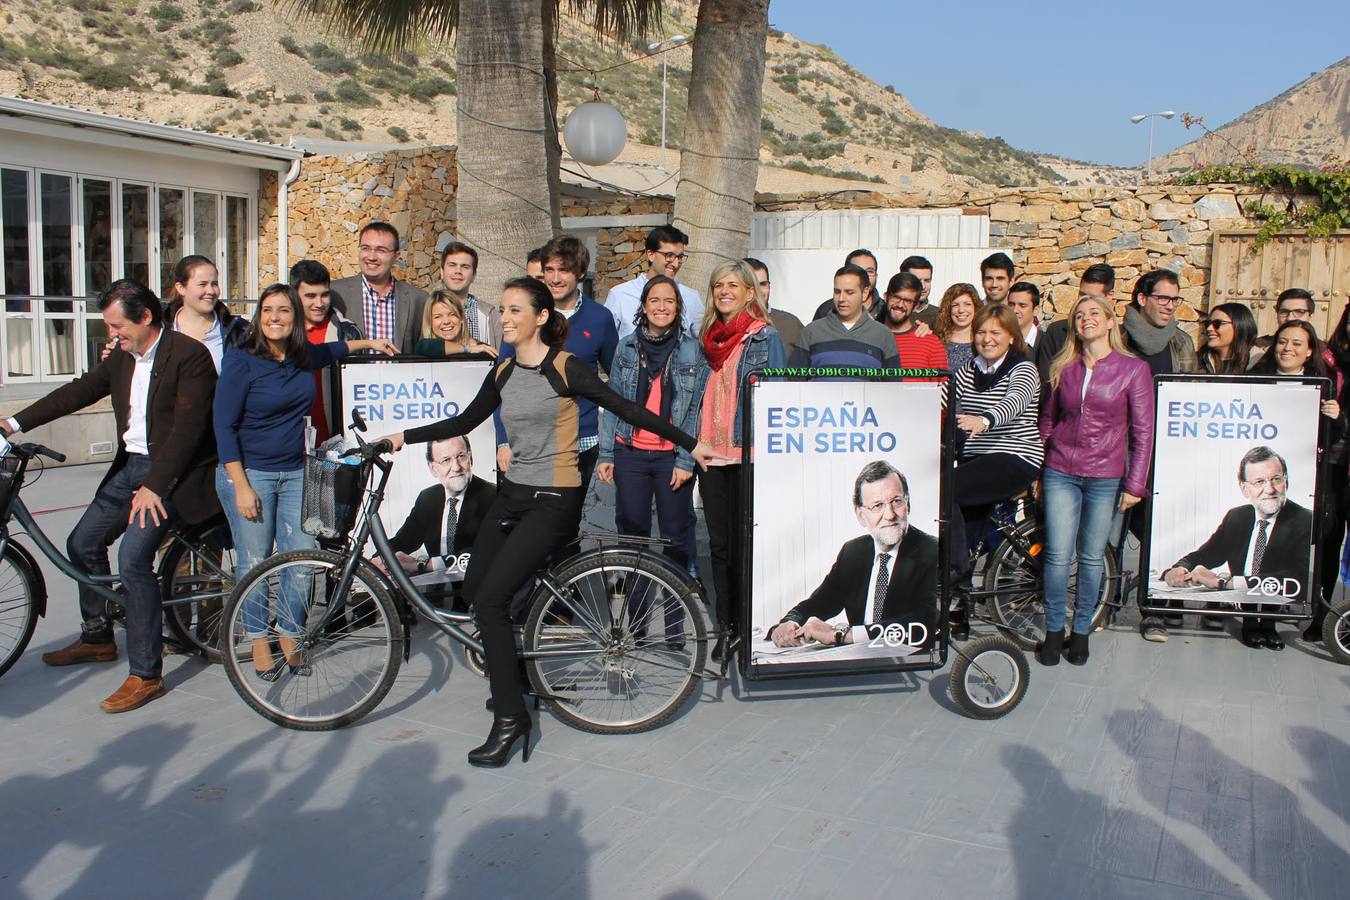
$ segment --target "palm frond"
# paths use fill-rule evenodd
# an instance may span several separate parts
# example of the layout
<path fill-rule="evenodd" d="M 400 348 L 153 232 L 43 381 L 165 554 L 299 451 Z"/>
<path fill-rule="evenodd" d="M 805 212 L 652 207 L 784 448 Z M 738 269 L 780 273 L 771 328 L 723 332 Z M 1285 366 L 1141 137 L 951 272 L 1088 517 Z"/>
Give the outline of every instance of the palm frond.
<path fill-rule="evenodd" d="M 607 36 L 623 41 L 644 37 L 657 31 L 662 23 L 663 4 L 657 0 L 559 0 L 559 7 L 566 7 L 570 14 L 588 20 L 597 31 Z"/>

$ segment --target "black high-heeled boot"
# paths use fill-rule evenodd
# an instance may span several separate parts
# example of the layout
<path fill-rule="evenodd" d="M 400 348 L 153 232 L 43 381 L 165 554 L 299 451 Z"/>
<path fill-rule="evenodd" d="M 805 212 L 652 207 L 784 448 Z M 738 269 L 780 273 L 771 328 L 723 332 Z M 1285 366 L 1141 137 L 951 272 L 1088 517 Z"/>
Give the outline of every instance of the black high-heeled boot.
<path fill-rule="evenodd" d="M 970 626 L 967 612 L 965 607 L 950 609 L 948 619 L 951 639 L 964 642 L 970 639 Z"/>
<path fill-rule="evenodd" d="M 1071 636 L 1068 647 L 1062 652 L 1062 658 L 1073 665 L 1080 666 L 1084 665 L 1089 659 L 1089 634 L 1074 632 Z"/>
<path fill-rule="evenodd" d="M 1046 666 L 1054 666 L 1059 664 L 1066 634 L 1062 631 L 1047 633 L 1045 640 L 1036 647 L 1036 655 L 1039 662 Z"/>
<path fill-rule="evenodd" d="M 496 716 L 489 734 L 484 744 L 468 752 L 467 759 L 470 764 L 479 767 L 503 767 L 507 762 L 516 739 L 523 739 L 522 762 L 528 762 L 531 750 L 529 741 L 532 728 L 532 720 L 527 712 L 514 716 Z"/>

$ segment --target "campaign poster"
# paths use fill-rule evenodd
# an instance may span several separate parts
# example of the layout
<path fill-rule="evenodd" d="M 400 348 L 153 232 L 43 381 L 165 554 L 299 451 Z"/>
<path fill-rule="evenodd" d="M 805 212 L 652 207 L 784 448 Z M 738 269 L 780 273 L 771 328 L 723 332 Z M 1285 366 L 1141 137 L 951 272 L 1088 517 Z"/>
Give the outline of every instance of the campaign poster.
<path fill-rule="evenodd" d="M 344 360 L 340 369 L 342 423 L 349 427 L 352 409 L 359 411 L 366 423 L 365 440 L 433 423 L 459 414 L 475 396 L 492 366 L 492 361 L 399 359 L 383 360 L 374 357 Z M 408 534 L 437 535 L 444 524 L 445 491 L 470 491 L 473 497 L 496 485 L 495 435 L 491 417 L 464 439 L 428 444 L 409 444 L 393 456 L 394 463 L 380 517 L 391 540 L 410 521 Z M 457 511 L 487 509 L 484 503 L 461 501 Z M 408 554 L 420 558 L 432 556 L 421 543 Z M 462 573 L 464 564 L 450 566 Z"/>
<path fill-rule="evenodd" d="M 943 573 L 938 565 L 942 475 L 942 384 L 880 380 L 800 381 L 761 379 L 752 388 L 753 493 L 749 606 L 748 677 L 764 677 L 812 670 L 861 671 L 929 661 L 935 649 Z"/>
<path fill-rule="evenodd" d="M 1304 615 L 1315 584 L 1315 499 L 1317 487 L 1317 447 L 1321 394 L 1320 382 L 1304 380 L 1209 379 L 1190 377 L 1158 381 L 1153 469 L 1154 478 L 1146 572 L 1149 605 L 1220 611 L 1245 608 Z"/>

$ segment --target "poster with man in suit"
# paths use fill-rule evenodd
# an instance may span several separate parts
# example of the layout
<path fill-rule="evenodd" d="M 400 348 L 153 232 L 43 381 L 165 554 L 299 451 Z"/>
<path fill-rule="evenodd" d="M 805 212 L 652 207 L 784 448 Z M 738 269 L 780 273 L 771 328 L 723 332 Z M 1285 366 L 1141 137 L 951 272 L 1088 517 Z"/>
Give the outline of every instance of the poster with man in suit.
<path fill-rule="evenodd" d="M 829 665 L 861 670 L 893 666 L 914 655 L 925 657 L 936 646 L 942 577 L 938 539 L 941 474 L 941 385 L 892 381 L 806 382 L 762 380 L 753 387 L 754 496 L 750 604 L 750 668 Z"/>
<path fill-rule="evenodd" d="M 1237 609 L 1277 609 L 1302 616 L 1314 589 L 1314 521 L 1321 391 L 1316 381 L 1229 379 L 1208 380 L 1191 378 L 1159 381 L 1154 461 L 1155 491 L 1151 509 L 1147 558 L 1149 603 L 1166 607 L 1175 620 L 1184 609 L 1208 612 Z M 1222 619 L 1210 616 L 1205 622 L 1222 628 Z"/>

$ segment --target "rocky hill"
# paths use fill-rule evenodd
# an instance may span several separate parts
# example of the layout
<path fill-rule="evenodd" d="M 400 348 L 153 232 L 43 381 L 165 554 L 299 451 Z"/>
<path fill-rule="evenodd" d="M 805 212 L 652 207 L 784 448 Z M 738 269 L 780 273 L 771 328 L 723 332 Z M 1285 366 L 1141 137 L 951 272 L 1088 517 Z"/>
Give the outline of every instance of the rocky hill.
<path fill-rule="evenodd" d="M 386 143 L 454 143 L 456 72 L 452 45 L 429 45 L 397 58 L 366 56 L 311 21 L 293 19 L 265 0 L 70 0 L 62 5 L 39 0 L 6 0 L 0 43 L 0 92 L 281 143 L 293 136 Z M 775 30 L 770 35 L 763 118 L 763 161 L 784 169 L 910 189 L 958 185 L 1117 182 L 1123 172 L 1019 151 L 997 138 L 942 127 L 917 111 L 893 85 L 876 85 L 827 48 Z M 558 40 L 560 114 L 591 97 L 593 85 L 626 115 L 632 139 L 655 146 L 661 135 L 661 59 L 652 57 L 606 72 L 597 71 L 645 54 L 647 39 L 624 43 L 606 39 L 577 19 L 564 19 Z M 668 53 L 667 145 L 677 149 L 682 135 L 691 50 L 687 46 Z M 663 33 L 693 35 L 695 3 L 683 0 L 668 5 Z"/>
<path fill-rule="evenodd" d="M 1350 158 L 1350 57 L 1346 57 L 1221 127 L 1155 161 L 1157 171 L 1183 171 L 1210 164 L 1227 164 L 1247 161 L 1313 167 L 1321 167 L 1329 157 Z"/>

